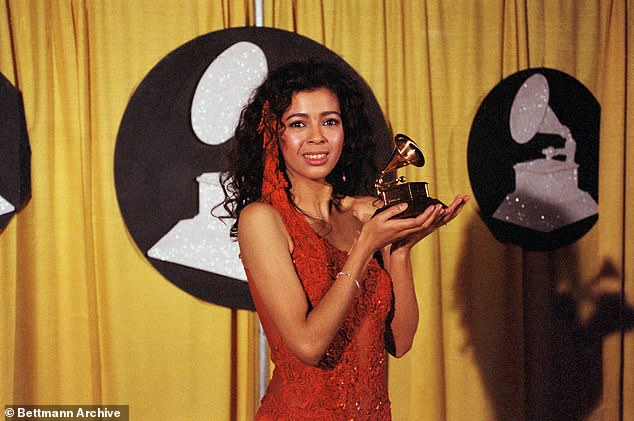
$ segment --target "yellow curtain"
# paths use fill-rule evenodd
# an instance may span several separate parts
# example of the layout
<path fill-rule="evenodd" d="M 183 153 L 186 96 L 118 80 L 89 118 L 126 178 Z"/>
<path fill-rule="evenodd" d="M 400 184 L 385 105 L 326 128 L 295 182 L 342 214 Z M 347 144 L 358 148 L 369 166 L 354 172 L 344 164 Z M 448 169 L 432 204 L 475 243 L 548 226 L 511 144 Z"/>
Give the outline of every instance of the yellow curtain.
<path fill-rule="evenodd" d="M 265 0 L 263 25 L 297 32 L 325 45 L 348 61 L 370 84 L 394 131 L 405 132 L 423 145 L 429 165 L 405 172 L 414 179 L 429 181 L 434 195 L 447 200 L 457 193 L 471 193 L 465 159 L 470 126 L 482 98 L 503 78 L 528 67 L 547 67 L 566 72 L 581 81 L 602 104 L 598 221 L 577 243 L 552 252 L 529 252 L 496 241 L 481 220 L 474 200 L 459 219 L 415 249 L 415 271 L 422 318 L 413 350 L 403 359 L 390 361 L 390 389 L 395 420 L 539 420 L 539 395 L 547 386 L 553 365 L 542 348 L 541 322 L 551 322 L 545 309 L 534 306 L 565 292 L 574 297 L 581 327 L 596 315 L 601 298 L 617 297 L 624 288 L 628 309 L 634 307 L 634 243 L 632 198 L 634 105 L 633 36 L 628 24 L 634 17 L 632 1 L 559 0 L 416 1 L 400 0 Z M 251 419 L 256 408 L 255 315 L 203 303 L 171 285 L 152 267 L 136 248 L 121 218 L 114 189 L 113 161 L 116 136 L 126 105 L 138 84 L 161 58 L 193 38 L 219 29 L 254 25 L 252 1 L 91 0 L 33 1 L 9 0 L 0 4 L 0 72 L 22 91 L 32 152 L 32 199 L 0 234 L 0 305 L 4 314 L 0 322 L 0 398 L 3 404 L 129 404 L 132 419 Z M 598 396 L 584 397 L 593 405 L 580 413 L 584 419 L 634 420 L 634 333 L 614 330 L 601 337 Z"/>

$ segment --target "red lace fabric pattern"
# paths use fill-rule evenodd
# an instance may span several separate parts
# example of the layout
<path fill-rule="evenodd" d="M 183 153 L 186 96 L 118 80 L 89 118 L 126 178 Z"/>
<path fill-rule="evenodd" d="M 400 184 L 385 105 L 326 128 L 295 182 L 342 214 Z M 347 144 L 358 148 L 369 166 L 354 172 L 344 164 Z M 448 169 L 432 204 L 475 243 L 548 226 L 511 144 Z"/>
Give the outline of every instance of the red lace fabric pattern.
<path fill-rule="evenodd" d="M 271 350 L 271 358 L 275 366 L 272 377 L 256 417 L 261 420 L 391 420 L 391 411 L 387 388 L 387 355 L 384 344 L 385 321 L 390 307 L 391 297 L 391 286 L 389 276 L 379 265 L 376 260 L 372 260 L 367 270 L 364 291 L 354 302 L 344 323 L 317 367 L 306 366 L 287 349 L 275 327 L 267 317 L 262 317 L 262 322 Z M 329 288 L 347 258 L 346 253 L 326 244 L 326 254 L 317 255 L 313 246 L 304 247 L 308 242 L 321 241 L 314 233 L 310 236 L 302 237 L 291 234 L 295 243 L 293 256 L 296 269 L 311 306 L 316 306 Z M 294 224 L 289 226 L 289 231 L 309 233 L 299 229 L 306 221 L 296 220 Z M 319 268 L 327 268 L 327 278 L 320 278 Z M 260 304 L 251 282 L 256 307 Z"/>
<path fill-rule="evenodd" d="M 363 292 L 358 295 L 337 335 L 316 367 L 306 366 L 288 350 L 279 333 L 262 307 L 258 292 L 252 282 L 248 282 L 271 349 L 271 359 L 276 366 L 256 418 L 262 420 L 391 420 L 391 411 L 387 388 L 387 354 L 384 341 L 386 319 L 391 305 L 392 293 L 390 275 L 380 266 L 376 259 L 372 259 L 367 268 Z M 283 187 L 287 185 L 283 175 L 277 166 L 278 146 L 265 134 L 265 147 L 267 154 L 262 192 L 262 200 L 274 206 L 282 217 L 294 243 L 293 260 L 299 278 L 302 283 L 310 308 L 316 306 L 330 288 L 347 259 L 347 253 L 337 249 L 313 231 L 303 215 L 290 203 Z"/>

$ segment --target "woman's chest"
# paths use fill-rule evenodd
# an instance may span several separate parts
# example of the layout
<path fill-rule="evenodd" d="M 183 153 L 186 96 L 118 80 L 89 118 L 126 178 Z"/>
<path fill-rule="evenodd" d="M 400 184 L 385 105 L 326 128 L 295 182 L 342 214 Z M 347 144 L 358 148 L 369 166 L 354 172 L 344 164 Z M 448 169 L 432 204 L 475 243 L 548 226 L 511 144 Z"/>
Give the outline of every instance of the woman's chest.
<path fill-rule="evenodd" d="M 329 226 L 322 238 L 335 248 L 349 253 L 361 231 L 363 224 L 351 211 L 340 213 L 334 211 L 328 223 Z"/>

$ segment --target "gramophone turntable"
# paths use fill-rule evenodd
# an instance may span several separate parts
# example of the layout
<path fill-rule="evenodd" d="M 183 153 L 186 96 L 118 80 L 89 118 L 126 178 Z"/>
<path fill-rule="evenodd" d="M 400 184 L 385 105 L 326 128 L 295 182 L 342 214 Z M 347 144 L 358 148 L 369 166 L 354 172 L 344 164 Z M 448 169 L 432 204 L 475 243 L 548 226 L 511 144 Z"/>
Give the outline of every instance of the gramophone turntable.
<path fill-rule="evenodd" d="M 407 182 L 405 177 L 401 176 L 389 181 L 383 179 L 396 170 L 408 165 L 413 165 L 417 167 L 422 167 L 425 163 L 425 159 L 423 153 L 415 142 L 407 136 L 403 134 L 397 134 L 394 139 L 395 147 L 393 154 L 385 167 L 379 174 L 375 181 L 375 187 L 377 195 L 383 202 L 383 207 L 376 212 L 378 213 L 394 205 L 401 203 L 408 203 L 408 208 L 395 218 L 402 218 L 415 217 L 422 213 L 430 206 L 440 204 L 445 208 L 446 206 L 439 200 L 429 196 L 428 182 Z"/>

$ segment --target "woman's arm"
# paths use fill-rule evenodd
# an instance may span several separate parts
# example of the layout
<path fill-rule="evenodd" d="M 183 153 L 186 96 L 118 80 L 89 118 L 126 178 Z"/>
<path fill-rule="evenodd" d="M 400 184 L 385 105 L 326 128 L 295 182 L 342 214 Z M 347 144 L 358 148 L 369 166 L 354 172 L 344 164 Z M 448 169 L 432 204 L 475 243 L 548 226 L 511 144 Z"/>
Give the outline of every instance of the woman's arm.
<path fill-rule="evenodd" d="M 419 241 L 456 217 L 468 199 L 468 197 L 458 196 L 447 209 L 442 209 L 440 205 L 430 207 L 422 214 L 415 218 L 421 225 L 421 230 L 386 247 L 383 252 L 385 266 L 389 272 L 392 280 L 394 300 L 391 319 L 389 322 L 386 341 L 388 349 L 394 356 L 401 357 L 410 350 L 417 329 L 419 318 L 419 313 L 413 277 L 410 254 L 413 246 Z"/>
<path fill-rule="evenodd" d="M 293 245 L 280 215 L 273 207 L 262 203 L 254 203 L 247 206 L 241 213 L 239 222 L 238 235 L 242 259 L 249 272 L 267 313 L 290 351 L 306 364 L 316 366 L 337 333 L 358 291 L 354 279 L 361 281 L 367 265 L 375 251 L 398 239 L 416 232 L 419 228 L 414 221 L 389 219 L 403 210 L 396 207 L 385 211 L 373 221 L 365 224 L 342 269 L 351 276 L 339 276 L 319 303 L 309 312 L 305 293 L 295 271 L 291 255 Z"/>

